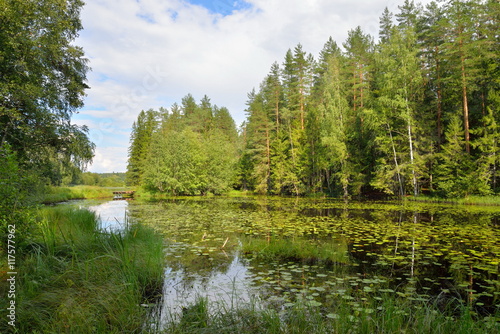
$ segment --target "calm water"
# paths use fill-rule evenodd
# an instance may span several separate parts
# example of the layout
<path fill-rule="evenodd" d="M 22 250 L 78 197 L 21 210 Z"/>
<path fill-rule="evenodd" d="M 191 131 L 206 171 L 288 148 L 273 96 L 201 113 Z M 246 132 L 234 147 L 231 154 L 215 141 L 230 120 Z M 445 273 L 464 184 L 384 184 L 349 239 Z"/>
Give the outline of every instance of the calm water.
<path fill-rule="evenodd" d="M 79 208 L 85 208 L 96 213 L 100 221 L 100 228 L 106 231 L 111 231 L 113 232 L 123 230 L 127 224 L 128 218 L 128 201 L 124 200 L 118 200 L 112 201 L 104 200 L 77 200 L 73 201 L 65 202 L 64 205 L 70 205 Z"/>
<path fill-rule="evenodd" d="M 158 230 L 165 236 L 166 267 L 163 302 L 158 311 L 164 323 L 176 317 L 198 297 L 206 297 L 213 308 L 233 308 L 250 304 L 258 307 L 264 305 L 284 308 L 297 301 L 320 307 L 331 305 L 337 297 L 349 300 L 380 299 L 386 294 L 397 294 L 408 299 L 441 301 L 456 299 L 474 306 L 478 312 L 486 314 L 498 308 L 500 301 L 499 260 L 500 250 L 500 208 L 386 203 L 345 203 L 332 200 L 291 199 L 277 198 L 181 198 L 155 202 L 128 201 L 96 202 L 83 201 L 79 204 L 96 212 L 101 217 L 103 229 L 122 229 L 126 221 L 144 223 Z M 298 259 L 290 258 L 279 260 L 265 255 L 275 240 L 285 240 L 300 247 L 329 250 L 329 261 L 317 261 L 313 258 Z M 243 245 L 254 242 L 260 243 L 256 250 L 245 254 Z"/>

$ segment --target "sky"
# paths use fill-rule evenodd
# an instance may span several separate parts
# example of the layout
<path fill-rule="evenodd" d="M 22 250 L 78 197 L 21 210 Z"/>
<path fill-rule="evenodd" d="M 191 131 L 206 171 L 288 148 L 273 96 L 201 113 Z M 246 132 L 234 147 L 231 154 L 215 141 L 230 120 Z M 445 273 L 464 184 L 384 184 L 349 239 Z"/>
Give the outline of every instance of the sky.
<path fill-rule="evenodd" d="M 125 172 L 131 127 L 141 110 L 169 108 L 189 93 L 198 101 L 206 94 L 214 105 L 228 108 L 238 126 L 245 120 L 247 95 L 253 88 L 257 89 L 275 61 L 281 64 L 287 51 L 299 44 L 316 58 L 330 36 L 341 46 L 350 30 L 358 26 L 377 39 L 380 16 L 386 6 L 395 14 L 404 0 L 148 0 L 88 0 L 81 13 L 83 28 L 75 44 L 83 48 L 92 70 L 87 74 L 89 89 L 85 98 L 85 105 L 73 119 L 74 124 L 89 126 L 89 137 L 96 145 L 95 157 L 88 170 L 92 172 Z M 424 4 L 430 1 L 419 1 Z"/>

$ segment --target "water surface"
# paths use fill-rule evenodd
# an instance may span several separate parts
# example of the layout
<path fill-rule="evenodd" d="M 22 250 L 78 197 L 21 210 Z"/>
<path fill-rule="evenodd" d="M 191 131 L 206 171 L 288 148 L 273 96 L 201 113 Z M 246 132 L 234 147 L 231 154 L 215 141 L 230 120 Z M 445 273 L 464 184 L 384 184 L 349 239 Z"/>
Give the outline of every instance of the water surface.
<path fill-rule="evenodd" d="M 473 306 L 478 313 L 485 315 L 498 309 L 500 302 L 499 260 L 500 248 L 500 208 L 463 206 L 360 202 L 346 203 L 327 199 L 267 198 L 251 198 L 197 197 L 193 198 L 179 198 L 153 202 L 131 201 L 115 201 L 86 205 L 101 216 L 103 228 L 120 228 L 127 219 L 149 225 L 164 235 L 166 263 L 163 303 L 158 309 L 163 323 L 179 316 L 184 308 L 193 303 L 197 297 L 206 297 L 214 308 L 233 308 L 250 304 L 287 308 L 294 302 L 308 303 L 319 310 L 332 306 L 339 297 L 352 302 L 354 307 L 359 307 L 360 301 L 382 299 L 387 295 L 395 295 L 412 300 L 429 300 L 437 303 L 455 300 Z M 279 239 L 331 252 L 328 261 L 305 258 L 274 259 L 266 256 L 269 247 Z M 261 249 L 245 254 L 244 243 L 261 242 Z"/>

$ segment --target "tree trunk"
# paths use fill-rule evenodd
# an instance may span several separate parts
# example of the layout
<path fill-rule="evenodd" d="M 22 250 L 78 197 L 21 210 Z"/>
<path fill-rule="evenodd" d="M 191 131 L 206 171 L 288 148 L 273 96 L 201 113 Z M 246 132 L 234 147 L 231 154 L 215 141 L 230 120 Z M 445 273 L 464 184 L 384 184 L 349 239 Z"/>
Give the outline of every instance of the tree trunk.
<path fill-rule="evenodd" d="M 440 72 L 440 64 L 437 56 L 438 54 L 438 47 L 436 47 L 435 50 L 436 65 L 437 79 L 437 130 L 438 148 L 438 152 L 440 151 L 440 147 L 442 142 L 442 90 Z"/>
<path fill-rule="evenodd" d="M 279 92 L 280 91 L 276 90 L 275 95 L 276 102 L 275 105 L 276 123 L 276 127 L 279 132 Z"/>
<path fill-rule="evenodd" d="M 408 126 L 407 124 L 408 134 L 409 143 L 410 155 L 410 162 L 412 169 L 412 177 L 414 192 L 414 197 L 418 196 L 418 191 L 416 175 L 415 171 L 414 158 L 414 151 L 412 134 L 411 125 L 411 117 L 410 110 L 408 105 L 409 103 L 408 99 L 408 95 L 406 85 L 405 86 L 405 92 L 406 96 L 405 100 L 406 104 L 407 118 Z"/>
<path fill-rule="evenodd" d="M 357 98 L 356 83 L 357 75 L 355 70 L 353 73 L 353 110 L 356 111 L 357 109 Z"/>
<path fill-rule="evenodd" d="M 364 107 L 363 98 L 363 75 L 362 66 L 360 63 L 359 68 L 359 73 L 360 95 L 360 108 L 362 109 Z"/>
<path fill-rule="evenodd" d="M 465 138 L 466 152 L 470 154 L 470 143 L 469 122 L 469 112 L 468 108 L 467 89 L 466 80 L 465 63 L 465 59 L 463 54 L 461 51 L 461 64 L 462 84 L 463 110 L 464 124 Z M 464 42 L 460 41 L 460 50 L 462 50 L 463 43 Z"/>
<path fill-rule="evenodd" d="M 412 176 L 413 180 L 414 196 L 418 196 L 418 191 L 416 175 L 415 171 L 414 160 L 414 152 L 412 136 L 411 125 L 410 121 L 408 121 L 408 133 L 409 137 L 410 157 L 410 161 L 412 168 Z"/>
<path fill-rule="evenodd" d="M 267 187 L 267 191 L 269 191 L 270 173 L 271 169 L 270 154 L 270 139 L 269 130 L 266 126 L 266 148 L 267 162 L 266 181 Z"/>
<path fill-rule="evenodd" d="M 390 126 L 388 123 L 387 126 L 389 134 L 391 141 L 393 152 L 394 160 L 397 174 L 400 190 L 400 195 L 401 197 L 404 196 L 404 190 L 400 173 L 399 166 L 397 159 L 397 155 Z"/>

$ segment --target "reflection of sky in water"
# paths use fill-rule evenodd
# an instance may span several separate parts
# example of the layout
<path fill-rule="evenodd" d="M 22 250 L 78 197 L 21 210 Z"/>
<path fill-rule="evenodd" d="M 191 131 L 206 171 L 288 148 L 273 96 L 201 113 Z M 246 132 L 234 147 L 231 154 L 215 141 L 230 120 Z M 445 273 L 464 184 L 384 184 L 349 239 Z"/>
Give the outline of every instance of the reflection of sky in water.
<path fill-rule="evenodd" d="M 209 272 L 189 272 L 182 269 L 174 269 L 166 264 L 163 291 L 163 297 L 161 303 L 153 313 L 153 318 L 158 319 L 160 327 L 165 327 L 171 321 L 180 319 L 183 309 L 194 304 L 199 297 L 206 298 L 208 302 L 209 311 L 216 311 L 222 309 L 235 309 L 251 305 L 258 308 L 263 305 L 252 279 L 252 274 L 238 256 L 231 254 L 226 259 L 231 263 L 222 270 L 213 270 Z M 81 201 L 74 201 L 65 204 L 87 209 L 96 213 L 100 220 L 102 229 L 108 231 L 120 231 L 124 229 L 128 219 L 128 201 L 124 200 L 114 201 L 85 200 Z M 178 245 L 170 245 L 171 255 L 176 254 Z"/>
<path fill-rule="evenodd" d="M 182 309 L 192 305 L 201 297 L 208 300 L 209 311 L 215 311 L 219 309 L 235 309 L 250 304 L 258 306 L 259 297 L 257 291 L 252 287 L 250 274 L 244 264 L 242 264 L 238 256 L 235 256 L 225 272 L 216 271 L 212 271 L 208 277 L 199 275 L 195 273 L 188 273 L 182 270 L 175 270 L 167 266 L 165 270 L 165 280 L 163 290 L 163 303 L 161 307 L 160 323 L 163 325 L 174 319 L 178 320 L 182 314 Z"/>
<path fill-rule="evenodd" d="M 100 221 L 100 226 L 102 230 L 109 231 L 119 231 L 124 229 L 127 220 L 128 204 L 127 200 L 120 200 L 101 202 L 103 201 L 96 201 L 86 200 L 79 203 L 78 204 L 80 208 L 85 208 L 95 213 L 99 217 Z"/>

